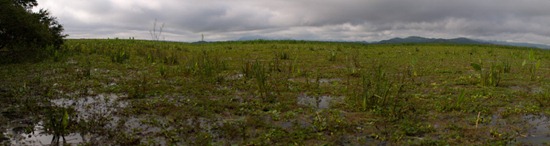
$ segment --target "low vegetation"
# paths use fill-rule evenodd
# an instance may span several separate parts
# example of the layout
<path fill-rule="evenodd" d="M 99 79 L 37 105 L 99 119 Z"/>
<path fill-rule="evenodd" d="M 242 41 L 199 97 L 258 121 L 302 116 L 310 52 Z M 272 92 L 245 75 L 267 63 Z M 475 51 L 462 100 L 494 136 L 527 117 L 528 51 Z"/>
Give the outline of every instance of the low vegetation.
<path fill-rule="evenodd" d="M 550 51 L 526 48 L 486 45 L 419 44 L 389 44 L 369 45 L 357 43 L 344 43 L 293 41 L 253 41 L 192 44 L 185 43 L 130 40 L 67 40 L 61 50 L 53 51 L 51 59 L 36 63 L 7 64 L 0 66 L 0 126 L 0 143 L 7 144 L 25 140 L 14 140 L 14 136 L 33 132 L 37 125 L 45 128 L 44 132 L 54 136 L 57 142 L 79 143 L 93 145 L 275 145 L 372 145 L 376 144 L 407 145 L 487 145 L 521 144 L 523 138 L 528 138 L 530 128 L 523 117 L 527 115 L 550 115 L 549 101 L 550 90 Z M 76 135 L 87 135 L 86 139 L 72 142 L 70 137 Z M 59 101 L 72 101 L 67 106 Z M 18 133 L 13 129 L 24 129 Z"/>

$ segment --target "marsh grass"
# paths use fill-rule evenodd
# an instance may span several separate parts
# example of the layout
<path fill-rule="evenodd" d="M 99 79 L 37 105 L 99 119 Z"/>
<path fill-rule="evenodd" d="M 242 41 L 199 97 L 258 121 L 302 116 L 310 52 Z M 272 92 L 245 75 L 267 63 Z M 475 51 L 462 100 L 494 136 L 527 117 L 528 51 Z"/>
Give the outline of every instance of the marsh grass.
<path fill-rule="evenodd" d="M 166 66 L 162 65 L 160 65 L 159 68 L 159 75 L 160 73 L 161 77 L 166 78 L 168 76 L 168 72 Z"/>
<path fill-rule="evenodd" d="M 169 54 L 169 55 L 164 56 L 163 59 L 163 63 L 167 65 L 175 65 L 179 64 L 180 57 L 179 56 L 177 52 L 173 50 L 171 50 Z"/>
<path fill-rule="evenodd" d="M 279 51 L 281 52 L 275 52 L 275 58 L 277 58 L 281 60 L 290 60 L 291 58 L 290 59 L 290 54 L 284 51 Z"/>
<path fill-rule="evenodd" d="M 533 81 L 537 79 L 538 75 L 538 70 L 540 70 L 541 63 L 540 60 L 533 60 L 529 63 L 526 64 L 528 64 L 527 67 L 526 67 L 530 76 L 529 76 L 532 81 L 533 79 Z M 523 65 L 524 67 L 526 63 L 524 61 Z"/>
<path fill-rule="evenodd" d="M 337 55 L 335 51 L 331 51 L 329 55 L 328 60 L 329 61 L 333 62 L 336 61 L 337 57 Z"/>
<path fill-rule="evenodd" d="M 357 93 L 357 100 L 360 106 L 360 110 L 365 111 L 370 111 L 378 114 L 385 115 L 392 119 L 402 119 L 411 106 L 409 106 L 408 99 L 409 97 L 403 94 L 406 84 L 406 76 L 402 75 L 391 75 L 383 69 L 382 65 L 376 65 L 370 70 L 372 71 L 366 73 L 361 76 L 360 92 Z"/>
<path fill-rule="evenodd" d="M 53 53 L 53 61 L 55 62 L 59 62 L 63 56 L 61 52 L 62 51 L 56 50 L 54 50 Z"/>
<path fill-rule="evenodd" d="M 476 71 L 478 72 L 478 77 L 480 81 L 480 84 L 483 86 L 497 87 L 500 83 L 502 76 L 503 73 L 506 72 L 506 68 L 502 67 L 503 66 L 493 64 L 487 69 L 488 68 L 483 68 L 483 64 L 482 62 L 478 64 L 476 63 L 471 63 L 471 67 Z"/>
<path fill-rule="evenodd" d="M 502 72 L 505 73 L 510 73 L 511 71 L 512 65 L 507 61 L 502 61 Z"/>
<path fill-rule="evenodd" d="M 476 95 L 472 96 L 468 94 L 467 94 L 465 90 L 461 90 L 455 95 L 443 97 L 437 97 L 439 98 L 443 98 L 440 103 L 437 103 L 436 107 L 438 111 L 447 112 L 457 111 L 458 112 L 470 113 L 481 110 L 479 108 L 479 103 L 478 98 L 479 100 L 480 95 Z"/>
<path fill-rule="evenodd" d="M 269 66 L 271 72 L 282 72 L 283 70 L 283 65 L 282 67 L 283 62 L 281 58 L 276 56 L 269 64 L 270 68 Z"/>
<path fill-rule="evenodd" d="M 537 102 L 540 107 L 549 107 L 550 105 L 550 89 L 548 89 L 544 91 L 540 91 L 540 93 L 536 93 L 538 94 L 534 96 L 534 100 Z"/>
<path fill-rule="evenodd" d="M 138 99 L 147 97 L 150 89 L 149 86 L 149 77 L 148 77 L 142 73 L 138 76 L 137 80 L 133 80 L 129 81 L 128 85 L 129 87 L 128 92 L 128 97 L 132 99 Z"/>
<path fill-rule="evenodd" d="M 257 88 L 259 92 L 261 97 L 266 98 L 268 98 L 270 90 L 269 89 L 269 82 L 268 84 L 269 73 L 266 68 L 264 64 L 263 64 L 259 61 L 255 61 L 255 63 L 251 65 L 252 74 L 251 76 L 255 79 L 257 86 Z"/>
<path fill-rule="evenodd" d="M 114 63 L 123 63 L 127 60 L 130 59 L 130 54 L 125 50 L 115 50 L 117 51 L 113 51 L 110 55 L 111 55 L 111 61 Z"/>
<path fill-rule="evenodd" d="M 45 132 L 53 135 L 51 142 L 51 143 L 55 145 L 64 144 L 66 141 L 65 136 L 69 135 L 70 118 L 69 111 L 69 109 L 63 108 L 58 108 L 50 107 L 46 112 L 46 121 L 44 126 L 45 128 Z"/>
<path fill-rule="evenodd" d="M 73 72 L 74 76 L 78 78 L 79 79 L 91 79 L 92 75 L 92 68 L 93 70 L 92 63 L 88 60 L 87 60 L 82 63 L 80 63 L 78 67 L 75 68 Z"/>
<path fill-rule="evenodd" d="M 213 78 L 214 77 L 220 72 L 227 69 L 227 63 L 216 56 L 212 56 L 209 52 L 205 51 L 200 52 L 202 53 L 195 54 L 193 58 L 187 62 L 185 67 L 186 71 L 186 73 L 197 76 L 209 78 Z"/>
<path fill-rule="evenodd" d="M 253 63 L 250 61 L 243 61 L 243 64 L 241 68 L 241 72 L 244 76 L 244 77 L 248 78 L 252 78 L 254 76 L 253 67 Z"/>
<path fill-rule="evenodd" d="M 527 59 L 523 60 L 522 65 L 523 68 L 527 68 L 531 80 L 534 81 L 537 79 L 538 75 L 538 69 L 539 71 L 541 66 L 541 62 L 539 58 L 539 57 L 536 56 L 536 54 L 535 50 L 532 49 L 528 51 Z"/>
<path fill-rule="evenodd" d="M 548 61 L 550 57 L 548 51 L 530 51 L 525 48 L 484 45 L 412 44 L 390 45 L 296 41 L 245 41 L 196 44 L 173 42 L 128 41 L 129 40 L 68 40 L 65 54 L 57 61 L 0 66 L 0 98 L 0 110 L 7 119 L 0 117 L 0 125 L 21 121 L 18 117 L 46 117 L 43 106 L 49 104 L 48 100 L 60 98 L 77 99 L 90 95 L 84 94 L 71 94 L 90 91 L 123 95 L 121 100 L 129 104 L 113 114 L 120 118 L 114 126 L 107 126 L 113 119 L 100 116 L 89 122 L 69 122 L 68 130 L 70 134 L 76 130 L 90 133 L 101 138 L 101 142 L 80 143 L 84 145 L 315 145 L 488 145 L 509 142 L 528 129 L 508 130 L 524 126 L 516 118 L 529 113 L 548 113 Z M 318 105 L 322 96 L 341 97 L 332 99 L 328 108 L 324 109 L 299 105 L 298 100 L 302 94 L 313 95 Z M 62 119 L 63 111 L 58 111 L 55 117 L 57 124 Z M 492 115 L 500 115 L 495 125 L 491 125 Z M 129 55 L 127 59 L 112 59 L 121 56 Z M 131 124 L 145 127 L 132 128 Z M 69 118 L 73 116 L 68 109 Z"/>

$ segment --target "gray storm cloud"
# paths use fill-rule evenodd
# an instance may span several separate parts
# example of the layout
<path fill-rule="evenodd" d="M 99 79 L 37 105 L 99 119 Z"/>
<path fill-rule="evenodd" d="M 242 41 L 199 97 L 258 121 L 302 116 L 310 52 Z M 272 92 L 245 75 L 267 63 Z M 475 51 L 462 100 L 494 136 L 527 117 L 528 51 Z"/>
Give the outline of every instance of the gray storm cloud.
<path fill-rule="evenodd" d="M 547 27 L 550 22 L 550 10 L 546 6 L 550 6 L 550 1 L 544 0 L 462 0 L 458 1 L 444 0 L 289 0 L 234 0 L 230 1 L 214 0 L 160 0 L 156 1 L 144 0 L 96 0 L 92 1 L 76 0 L 39 0 L 39 6 L 50 10 L 65 26 L 66 32 L 74 38 L 134 37 L 144 39 L 149 39 L 149 32 L 155 20 L 165 24 L 165 36 L 167 40 L 188 41 L 197 41 L 201 33 L 205 34 L 209 40 L 232 40 L 247 36 L 260 36 L 272 38 L 322 40 L 372 41 L 396 37 L 417 36 L 451 38 L 456 37 L 466 37 L 482 39 L 529 42 L 550 44 L 550 31 Z"/>

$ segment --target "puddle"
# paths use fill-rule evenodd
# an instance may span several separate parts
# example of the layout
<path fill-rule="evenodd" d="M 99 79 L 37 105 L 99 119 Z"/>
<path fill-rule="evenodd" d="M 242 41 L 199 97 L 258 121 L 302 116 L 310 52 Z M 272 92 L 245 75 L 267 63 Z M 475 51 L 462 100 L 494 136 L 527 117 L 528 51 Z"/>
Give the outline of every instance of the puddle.
<path fill-rule="evenodd" d="M 544 89 L 541 87 L 535 87 L 531 88 L 531 92 L 530 90 L 531 94 L 543 94 L 544 93 Z"/>
<path fill-rule="evenodd" d="M 315 79 L 309 79 L 308 81 L 311 83 L 315 83 L 319 82 L 321 84 L 330 84 L 340 82 L 342 82 L 342 79 L 338 78 L 319 78 L 319 80 Z M 287 80 L 293 82 L 300 81 L 299 79 L 295 79 L 292 78 L 290 79 Z"/>
<path fill-rule="evenodd" d="M 318 80 L 316 79 L 312 79 L 308 80 L 311 82 L 309 83 L 314 83 L 319 82 L 321 84 L 331 84 L 336 82 L 340 82 L 343 80 L 339 78 L 319 78 Z"/>
<path fill-rule="evenodd" d="M 550 144 L 550 120 L 547 116 L 535 115 L 527 115 L 522 118 L 528 122 L 528 124 L 532 126 L 530 130 L 528 130 L 526 136 L 517 139 L 517 142 L 528 144 L 537 145 L 545 145 Z"/>
<path fill-rule="evenodd" d="M 320 109 L 325 109 L 330 108 L 330 105 L 334 103 L 332 102 L 340 102 L 342 99 L 342 97 L 334 97 L 326 95 L 316 97 L 312 96 L 308 96 L 307 94 L 303 94 L 299 96 L 298 97 L 297 104 L 302 105 L 309 106 Z"/>
<path fill-rule="evenodd" d="M 322 83 L 327 83 L 340 82 L 343 80 L 339 78 L 328 79 L 324 78 L 321 79 L 319 79 L 319 82 Z"/>
<path fill-rule="evenodd" d="M 540 87 L 530 87 L 514 86 L 510 86 L 512 87 L 508 87 L 513 91 L 519 92 L 523 92 L 531 94 L 544 94 L 545 92 L 544 88 Z"/>
<path fill-rule="evenodd" d="M 33 132 L 29 133 L 24 132 L 24 130 L 15 130 L 18 128 L 15 128 L 4 133 L 5 136 L 10 137 L 11 145 L 33 145 L 37 146 L 46 145 L 51 145 L 54 141 L 54 135 L 49 134 L 45 133 L 45 130 L 42 122 L 38 122 L 35 127 L 34 125 Z M 66 136 L 65 137 L 65 143 L 68 144 L 74 144 L 83 142 L 84 137 L 80 134 L 76 133 L 72 133 Z M 59 144 L 63 144 L 63 139 L 59 139 Z"/>
<path fill-rule="evenodd" d="M 117 109 L 128 106 L 128 102 L 120 102 L 116 100 L 120 97 L 115 94 L 98 94 L 100 95 L 74 99 L 58 99 L 50 101 L 53 106 L 65 108 L 70 108 L 74 109 L 76 115 L 72 117 L 77 119 L 69 119 L 72 121 L 85 121 L 96 120 L 97 117 L 110 117 Z M 54 136 L 53 134 L 48 134 L 42 121 L 35 123 L 11 123 L 15 125 L 7 125 L 8 128 L 4 134 L 9 140 L 11 145 L 55 145 Z M 59 138 L 59 144 L 67 144 L 74 145 L 96 139 L 97 137 L 89 134 L 71 133 L 64 137 L 65 140 Z M 30 129 L 24 128 L 26 127 L 33 127 Z M 108 123 L 108 121 L 102 121 Z"/>
<path fill-rule="evenodd" d="M 232 75 L 227 78 L 229 80 L 236 80 L 244 78 L 245 75 L 241 73 L 233 75 Z"/>
<path fill-rule="evenodd" d="M 84 98 L 74 99 L 57 99 L 51 101 L 54 106 L 63 107 L 70 107 L 74 108 L 77 114 L 78 120 L 88 120 L 95 115 L 109 116 L 117 109 L 126 107 L 129 104 L 126 102 L 119 102 L 116 100 L 120 97 L 115 94 L 100 94 L 96 96 L 89 96 Z"/>

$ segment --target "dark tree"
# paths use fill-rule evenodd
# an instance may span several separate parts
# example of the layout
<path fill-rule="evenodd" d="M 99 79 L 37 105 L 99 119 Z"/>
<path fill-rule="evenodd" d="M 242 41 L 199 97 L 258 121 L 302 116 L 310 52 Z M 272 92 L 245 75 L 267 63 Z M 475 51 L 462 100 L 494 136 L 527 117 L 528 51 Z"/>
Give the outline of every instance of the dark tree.
<path fill-rule="evenodd" d="M 41 9 L 41 10 L 35 13 L 30 10 L 39 4 L 34 0 L 0 0 L 0 49 L 3 55 L 0 57 L 6 57 L 19 60 L 31 57 L 29 58 L 41 57 L 47 50 L 47 48 L 59 49 L 63 43 L 63 39 L 67 35 L 62 34 L 63 26 L 57 22 L 55 17 L 50 16 L 50 13 L 46 10 Z"/>

